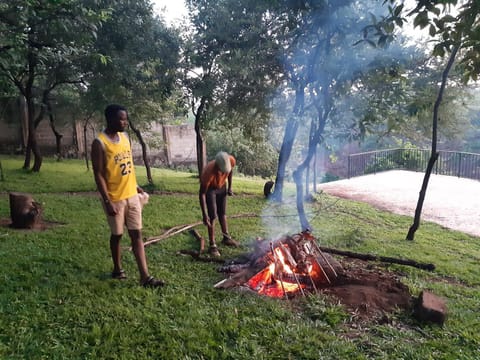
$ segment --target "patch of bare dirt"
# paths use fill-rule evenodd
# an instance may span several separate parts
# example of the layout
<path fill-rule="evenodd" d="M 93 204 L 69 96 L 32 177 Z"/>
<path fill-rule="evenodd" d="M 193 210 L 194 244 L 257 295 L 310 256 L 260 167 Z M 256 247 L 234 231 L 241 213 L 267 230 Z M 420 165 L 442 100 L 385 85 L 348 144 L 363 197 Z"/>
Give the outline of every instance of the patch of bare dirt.
<path fill-rule="evenodd" d="M 334 285 L 322 290 L 323 293 L 328 295 L 334 299 L 338 300 L 352 316 L 365 320 L 371 320 L 378 319 L 390 313 L 400 310 L 409 310 L 413 305 L 413 300 L 411 295 L 407 286 L 402 283 L 398 275 L 394 273 L 364 261 L 353 259 L 341 259 L 340 261 L 344 269 L 343 273 L 339 275 Z"/>
<path fill-rule="evenodd" d="M 48 221 L 44 220 L 40 220 L 33 228 L 26 229 L 22 229 L 14 228 L 11 225 L 12 222 L 10 218 L 0 218 L 0 227 L 3 228 L 7 228 L 18 231 L 44 231 L 48 229 L 52 228 L 56 226 L 63 225 L 62 223 Z"/>

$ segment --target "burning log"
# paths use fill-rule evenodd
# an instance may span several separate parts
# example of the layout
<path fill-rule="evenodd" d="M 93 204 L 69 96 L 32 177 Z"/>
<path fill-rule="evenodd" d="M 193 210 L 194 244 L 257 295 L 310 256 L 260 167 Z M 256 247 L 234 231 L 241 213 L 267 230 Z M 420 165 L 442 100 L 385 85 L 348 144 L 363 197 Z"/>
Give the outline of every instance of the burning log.
<path fill-rule="evenodd" d="M 330 286 L 337 274 L 327 258 L 315 244 L 315 238 L 308 233 L 303 233 L 292 236 L 287 236 L 271 241 L 260 241 L 255 244 L 255 251 L 246 262 L 239 267 L 237 263 L 229 265 L 228 269 L 235 264 L 238 270 L 233 276 L 216 284 L 214 288 L 228 288 L 238 286 L 245 286 L 261 294 L 276 297 L 284 297 L 288 298 L 298 292 L 305 295 L 305 291 L 312 290 L 316 292 L 322 287 Z"/>

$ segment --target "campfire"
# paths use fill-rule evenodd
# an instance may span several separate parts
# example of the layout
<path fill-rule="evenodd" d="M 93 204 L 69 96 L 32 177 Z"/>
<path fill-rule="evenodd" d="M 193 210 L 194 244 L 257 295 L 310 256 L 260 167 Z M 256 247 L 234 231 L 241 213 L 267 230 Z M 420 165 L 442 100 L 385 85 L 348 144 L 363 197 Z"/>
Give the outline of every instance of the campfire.
<path fill-rule="evenodd" d="M 314 237 L 308 232 L 304 232 L 291 236 L 284 236 L 273 241 L 261 240 L 255 244 L 255 251 L 246 259 L 233 261 L 223 267 L 219 270 L 232 276 L 221 281 L 214 286 L 218 288 L 229 288 L 237 286 L 241 286 L 263 295 L 280 298 L 290 298 L 298 294 L 305 295 L 306 292 L 316 292 L 320 289 L 330 286 L 336 281 L 339 271 L 342 271 L 341 266 L 328 255 L 321 251 Z"/>

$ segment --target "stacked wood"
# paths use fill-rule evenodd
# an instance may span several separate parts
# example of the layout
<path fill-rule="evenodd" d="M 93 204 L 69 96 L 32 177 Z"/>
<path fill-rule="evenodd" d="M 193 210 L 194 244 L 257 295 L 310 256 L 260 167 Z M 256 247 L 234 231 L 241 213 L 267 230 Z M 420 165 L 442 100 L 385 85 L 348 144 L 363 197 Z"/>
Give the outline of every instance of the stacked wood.
<path fill-rule="evenodd" d="M 10 209 L 10 214 L 12 222 L 11 225 L 13 228 L 26 229 L 31 229 L 36 227 L 40 223 L 41 219 L 42 209 L 40 204 L 34 201 L 31 195 L 22 193 L 13 192 L 9 193 Z"/>
<path fill-rule="evenodd" d="M 224 266 L 219 270 L 223 272 L 234 273 L 231 277 L 220 282 L 215 285 L 216 288 L 229 288 L 243 285 L 249 281 L 253 276 L 263 271 L 271 264 L 275 263 L 275 271 L 274 278 L 281 281 L 286 281 L 314 289 L 327 286 L 336 278 L 337 272 L 332 265 L 334 262 L 338 272 L 342 270 L 340 265 L 332 259 L 330 261 L 319 249 L 313 237 L 306 233 L 302 233 L 292 236 L 285 236 L 272 241 L 267 240 L 259 241 L 255 244 L 253 253 L 249 257 L 247 261 L 243 263 L 238 263 L 234 262 Z"/>

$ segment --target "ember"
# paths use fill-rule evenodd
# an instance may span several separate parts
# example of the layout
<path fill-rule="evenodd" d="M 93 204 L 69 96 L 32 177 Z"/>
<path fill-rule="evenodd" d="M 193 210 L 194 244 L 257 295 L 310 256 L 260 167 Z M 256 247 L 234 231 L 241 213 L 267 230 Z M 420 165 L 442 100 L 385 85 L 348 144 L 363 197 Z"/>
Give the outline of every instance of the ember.
<path fill-rule="evenodd" d="M 337 277 L 337 272 L 332 265 L 333 259 L 329 259 L 319 248 L 314 237 L 308 231 L 292 236 L 286 236 L 274 241 L 263 240 L 256 244 L 255 251 L 249 262 L 240 267 L 238 263 L 225 266 L 220 270 L 224 272 L 235 273 L 232 277 L 224 280 L 215 285 L 216 288 L 227 288 L 235 286 L 245 286 L 258 293 L 272 297 L 290 297 L 300 293 L 304 295 L 306 291 L 314 291 L 329 286 Z"/>

